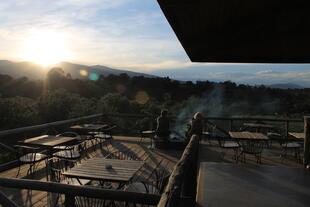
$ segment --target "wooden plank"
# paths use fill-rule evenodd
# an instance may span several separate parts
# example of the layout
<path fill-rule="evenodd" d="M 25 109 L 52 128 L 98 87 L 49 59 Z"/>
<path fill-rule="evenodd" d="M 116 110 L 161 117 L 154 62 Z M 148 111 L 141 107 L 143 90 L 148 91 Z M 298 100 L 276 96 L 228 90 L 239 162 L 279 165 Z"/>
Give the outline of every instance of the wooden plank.
<path fill-rule="evenodd" d="M 133 192 L 129 192 L 98 188 L 91 187 L 85 186 L 79 186 L 49 182 L 45 182 L 33 180 L 25 179 L 16 179 L 0 178 L 0 186 L 11 188 L 28 189 L 64 194 L 74 196 L 80 196 L 110 200 L 122 201 L 143 204 L 152 205 L 156 205 L 160 198 L 160 196 L 151 194 L 139 193 Z"/>
<path fill-rule="evenodd" d="M 74 137 L 67 137 L 59 136 L 59 137 L 48 135 L 43 135 L 41 136 L 28 139 L 25 140 L 20 143 L 22 143 L 26 145 L 38 146 L 45 147 L 53 147 L 65 144 L 76 140 L 76 138 Z"/>
<path fill-rule="evenodd" d="M 180 206 L 181 202 L 181 197 L 182 187 L 188 187 L 191 185 L 186 185 L 190 183 L 196 182 L 195 178 L 189 177 L 185 177 L 186 173 L 190 171 L 194 171 L 197 169 L 189 169 L 189 167 L 192 167 L 193 163 L 197 162 L 197 156 L 199 144 L 199 138 L 195 135 L 193 135 L 190 141 L 186 147 L 183 153 L 181 158 L 175 166 L 168 183 L 163 194 L 162 195 L 157 207 L 164 207 L 168 206 L 171 207 L 175 207 Z M 191 190 L 193 189 L 186 189 L 186 191 Z"/>
<path fill-rule="evenodd" d="M 30 126 L 13 129 L 8 130 L 0 131 L 0 137 L 4 137 L 5 136 L 10 135 L 27 132 L 41 129 L 45 129 L 50 128 L 55 126 L 59 126 L 69 124 L 71 123 L 72 124 L 80 121 L 89 120 L 96 118 L 98 118 L 102 116 L 102 113 L 98 114 L 96 114 L 82 117 L 66 120 L 59 121 L 42 124 L 33 126 Z"/>
<path fill-rule="evenodd" d="M 230 137 L 234 139 L 242 139 L 259 140 L 268 140 L 268 137 L 265 135 L 261 133 L 251 132 L 229 132 Z"/>
<path fill-rule="evenodd" d="M 129 181 L 136 172 L 142 167 L 144 163 L 143 161 L 125 160 L 108 159 L 100 158 L 91 159 L 78 165 L 74 167 L 68 171 L 63 173 L 65 176 L 78 178 L 81 177 L 86 179 L 105 180 L 125 181 Z M 105 166 L 108 165 L 112 165 L 112 169 L 106 169 Z"/>

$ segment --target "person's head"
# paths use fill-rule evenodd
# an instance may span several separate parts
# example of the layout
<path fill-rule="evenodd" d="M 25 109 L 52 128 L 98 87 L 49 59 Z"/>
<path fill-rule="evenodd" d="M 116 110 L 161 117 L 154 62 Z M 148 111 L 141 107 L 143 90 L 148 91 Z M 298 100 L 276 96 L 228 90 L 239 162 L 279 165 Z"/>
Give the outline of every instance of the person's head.
<path fill-rule="evenodd" d="M 198 112 L 194 114 L 194 119 L 197 120 L 202 120 L 203 118 L 203 116 L 201 112 Z"/>
<path fill-rule="evenodd" d="M 161 116 L 164 117 L 166 117 L 168 115 L 168 111 L 166 110 L 162 110 L 161 112 Z"/>

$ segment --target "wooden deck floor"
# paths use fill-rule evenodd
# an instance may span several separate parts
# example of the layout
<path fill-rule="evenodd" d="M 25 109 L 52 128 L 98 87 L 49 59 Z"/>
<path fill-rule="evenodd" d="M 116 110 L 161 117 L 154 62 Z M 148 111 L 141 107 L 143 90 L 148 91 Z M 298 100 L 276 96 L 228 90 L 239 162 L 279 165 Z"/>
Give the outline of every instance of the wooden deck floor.
<path fill-rule="evenodd" d="M 218 141 L 209 141 L 203 140 L 200 144 L 199 157 L 201 162 L 215 162 L 232 163 L 236 163 L 233 156 L 234 154 L 233 150 L 225 149 L 219 147 Z M 295 157 L 291 154 L 289 154 L 285 157 L 281 157 L 282 149 L 279 143 L 275 142 L 268 148 L 264 148 L 262 154 L 262 165 L 280 166 L 293 167 L 303 167 L 303 165 L 297 161 Z M 257 165 L 256 160 L 254 156 L 250 155 L 246 155 L 246 164 L 250 164 Z M 240 165 L 244 163 L 239 162 Z M 301 156 L 302 158 L 302 153 Z"/>
<path fill-rule="evenodd" d="M 156 164 L 162 160 L 161 165 L 169 171 L 171 171 L 181 155 L 182 151 L 169 151 L 150 149 L 148 147 L 150 142 L 147 138 L 140 142 L 140 138 L 136 137 L 132 137 L 116 136 L 111 143 L 107 145 L 109 147 L 103 146 L 102 148 L 98 145 L 95 150 L 90 148 L 81 161 L 82 162 L 88 159 L 95 157 L 101 157 L 107 154 L 107 148 L 110 152 L 116 150 L 129 150 L 142 160 L 148 159 L 148 165 L 146 165 L 138 172 L 136 176 L 142 176 L 147 171 L 151 171 Z M 11 200 L 15 201 L 18 205 L 23 206 L 29 206 L 37 207 L 50 206 L 47 201 L 48 199 L 48 194 L 44 192 L 29 190 L 23 190 L 3 188 L 0 187 L 0 190 L 8 196 Z M 29 166 L 25 165 L 21 166 L 20 173 L 18 178 L 26 178 L 39 180 L 46 181 L 46 165 L 44 161 L 38 164 L 35 173 L 29 176 L 26 176 Z M 15 178 L 17 174 L 18 168 L 14 168 L 0 173 L 0 177 L 11 178 Z"/>
<path fill-rule="evenodd" d="M 108 146 L 109 151 L 118 150 L 129 150 L 142 160 L 148 159 L 151 160 L 151 164 L 144 166 L 137 174 L 137 176 L 143 176 L 146 171 L 150 171 L 162 159 L 162 165 L 171 172 L 182 153 L 181 149 L 180 151 L 149 149 L 150 140 L 145 139 L 140 143 L 140 138 L 136 137 L 131 137 L 117 136 Z M 1 191 L 5 193 L 8 197 L 16 202 L 19 206 L 32 206 L 37 207 L 48 206 L 48 194 L 44 192 L 25 190 L 8 189 L 0 188 Z M 214 162 L 235 163 L 233 156 L 233 152 L 229 150 L 225 150 L 219 147 L 217 141 L 201 141 L 200 148 L 199 161 L 204 162 Z M 265 165 L 283 166 L 294 167 L 302 167 L 302 164 L 298 163 L 293 157 L 281 158 L 281 149 L 275 142 L 270 149 L 264 149 L 262 157 L 262 164 Z M 31 176 L 26 176 L 28 166 L 26 165 L 21 166 L 21 170 L 18 178 L 26 178 L 46 181 L 45 167 L 45 163 L 41 162 L 37 167 L 36 172 Z M 107 154 L 106 146 L 102 147 L 102 148 L 98 145 L 95 150 L 90 148 L 81 162 L 94 157 L 101 157 Z M 18 168 L 14 168 L 0 173 L 0 177 L 15 178 L 17 173 Z M 256 161 L 253 156 L 247 156 L 247 164 L 251 164 L 256 165 Z"/>

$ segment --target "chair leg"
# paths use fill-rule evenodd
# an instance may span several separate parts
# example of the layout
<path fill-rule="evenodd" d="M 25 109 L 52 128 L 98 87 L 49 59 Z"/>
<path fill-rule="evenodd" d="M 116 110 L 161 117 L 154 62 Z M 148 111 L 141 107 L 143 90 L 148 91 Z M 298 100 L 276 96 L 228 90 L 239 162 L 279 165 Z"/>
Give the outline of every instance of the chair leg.
<path fill-rule="evenodd" d="M 18 178 L 18 177 L 20 173 L 21 168 L 21 164 L 19 164 L 19 167 L 17 173 L 15 177 Z"/>
<path fill-rule="evenodd" d="M 238 147 L 237 149 L 234 149 L 234 154 L 236 155 L 234 155 L 236 163 L 238 163 L 238 160 L 239 156 L 238 158 L 239 151 Z"/>

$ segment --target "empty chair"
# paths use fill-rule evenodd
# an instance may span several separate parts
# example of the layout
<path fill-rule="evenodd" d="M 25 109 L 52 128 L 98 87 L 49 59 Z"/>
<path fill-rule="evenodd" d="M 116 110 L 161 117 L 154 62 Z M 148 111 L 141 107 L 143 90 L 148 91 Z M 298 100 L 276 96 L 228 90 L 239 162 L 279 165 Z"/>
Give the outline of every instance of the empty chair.
<path fill-rule="evenodd" d="M 261 164 L 261 156 L 263 149 L 264 143 L 263 141 L 245 140 L 241 140 L 238 142 L 240 146 L 240 152 L 239 157 L 241 157 L 243 162 L 246 162 L 246 154 L 248 154 L 252 155 L 256 158 L 256 162 Z"/>
<path fill-rule="evenodd" d="M 103 129 L 99 132 L 98 133 L 94 133 L 94 138 L 98 140 L 99 140 L 100 146 L 103 147 L 103 143 L 106 142 L 105 144 L 107 149 L 107 151 L 109 151 L 109 147 L 108 149 L 109 143 L 110 145 L 113 138 L 112 131 L 113 133 L 113 131 L 116 127 L 116 125 L 112 125 L 114 126 L 109 126 Z"/>
<path fill-rule="evenodd" d="M 289 153 L 293 153 L 294 156 L 297 161 L 297 162 L 301 162 L 300 150 L 302 147 L 302 145 L 297 142 L 286 142 L 281 144 L 282 150 L 281 156 L 282 158 L 286 158 L 288 154 Z"/>
<path fill-rule="evenodd" d="M 113 159 L 130 160 L 140 160 L 140 159 L 135 153 L 130 151 L 130 150 L 123 151 L 117 150 L 114 151 L 109 153 L 109 154 L 105 157 L 109 159 Z"/>
<path fill-rule="evenodd" d="M 19 165 L 18 171 L 16 175 L 17 178 L 20 173 L 21 165 L 24 164 L 29 164 L 29 168 L 27 171 L 26 175 L 30 175 L 31 174 L 35 171 L 36 167 L 36 164 L 42 161 L 47 161 L 48 156 L 40 152 L 40 148 L 33 147 L 21 145 L 16 145 L 13 147 L 17 148 L 14 150 L 13 148 L 12 150 L 16 155 Z"/>
<path fill-rule="evenodd" d="M 65 145 L 59 146 L 54 147 L 55 150 L 59 150 L 53 154 L 53 157 L 60 159 L 65 160 L 68 162 L 72 162 L 70 163 L 73 164 L 81 158 L 81 153 L 83 153 L 85 149 L 85 144 L 83 140 L 79 139 L 79 135 L 77 133 L 73 132 L 67 132 L 57 135 L 58 137 L 63 136 L 67 136 L 74 137 L 78 138 L 76 140 Z"/>
<path fill-rule="evenodd" d="M 237 163 L 238 162 L 239 146 L 239 144 L 238 143 L 234 141 L 230 141 L 224 140 L 220 138 L 218 138 L 219 145 L 222 149 L 227 150 L 232 150 L 234 152 L 233 159 L 235 159 Z"/>

